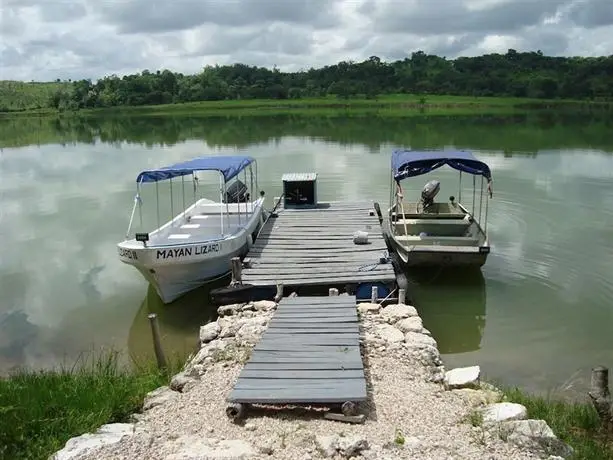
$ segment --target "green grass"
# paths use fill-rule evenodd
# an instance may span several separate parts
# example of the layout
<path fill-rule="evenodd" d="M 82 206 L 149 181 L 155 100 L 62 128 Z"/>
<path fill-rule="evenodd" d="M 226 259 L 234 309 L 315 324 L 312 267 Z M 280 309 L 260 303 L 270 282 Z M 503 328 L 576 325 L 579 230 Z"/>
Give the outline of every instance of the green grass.
<path fill-rule="evenodd" d="M 575 452 L 572 459 L 599 460 L 613 460 L 613 438 L 612 434 L 607 435 L 600 430 L 600 421 L 597 414 L 591 405 L 587 403 L 571 402 L 545 397 L 529 395 L 514 387 L 513 389 L 502 389 L 506 400 L 524 405 L 527 409 L 530 418 L 545 420 L 559 438 L 571 446 Z"/>
<path fill-rule="evenodd" d="M 42 109 L 44 113 L 50 110 L 48 109 L 51 96 L 61 89 L 65 89 L 67 92 L 71 91 L 71 84 L 59 82 L 27 82 L 0 80 L 0 112 L 7 111 L 37 111 Z"/>
<path fill-rule="evenodd" d="M 172 373 L 159 370 L 151 363 L 136 365 L 130 370 L 120 367 L 117 353 L 111 352 L 97 356 L 70 369 L 62 369 L 55 371 L 20 371 L 0 381 L 0 459 L 46 459 L 54 452 L 62 448 L 69 438 L 93 431 L 103 424 L 127 421 L 128 416 L 141 408 L 146 393 L 168 383 Z"/>
<path fill-rule="evenodd" d="M 74 112 L 63 112 L 64 115 L 96 116 L 105 114 L 122 115 L 144 115 L 161 116 L 165 115 L 218 116 L 232 115 L 241 116 L 267 116 L 289 114 L 317 116 L 329 116 L 364 115 L 375 114 L 385 116 L 441 115 L 498 114 L 521 112 L 534 109 L 591 108 L 612 108 L 613 104 L 568 100 L 542 100 L 523 98 L 452 96 L 399 94 L 390 94 L 371 99 L 360 97 L 344 99 L 331 96 L 316 98 L 277 100 L 263 99 L 208 101 L 147 106 L 120 106 L 108 108 L 84 109 Z M 51 109 L 41 109 L 37 111 L 7 112 L 0 114 L 4 117 L 12 117 L 22 115 L 46 115 L 59 113 Z"/>

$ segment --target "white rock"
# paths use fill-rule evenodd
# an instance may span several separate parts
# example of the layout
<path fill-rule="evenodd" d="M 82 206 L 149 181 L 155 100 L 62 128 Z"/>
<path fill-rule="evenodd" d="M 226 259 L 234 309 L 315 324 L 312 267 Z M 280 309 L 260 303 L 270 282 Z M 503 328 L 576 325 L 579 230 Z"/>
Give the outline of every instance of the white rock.
<path fill-rule="evenodd" d="M 422 320 L 419 316 L 415 316 L 407 318 L 398 321 L 394 326 L 404 333 L 411 332 L 415 332 L 420 333 L 424 330 Z"/>
<path fill-rule="evenodd" d="M 271 311 L 277 308 L 277 303 L 273 301 L 265 300 L 261 300 L 253 303 L 254 309 L 257 311 Z"/>
<path fill-rule="evenodd" d="M 173 376 L 170 383 L 170 387 L 172 390 L 181 392 L 185 389 L 189 389 L 189 386 L 193 383 L 195 383 L 195 379 L 188 376 L 183 372 L 181 372 Z"/>
<path fill-rule="evenodd" d="M 482 411 L 482 419 L 484 424 L 489 424 L 515 420 L 524 420 L 528 416 L 526 407 L 520 404 L 504 402 L 487 405 Z"/>
<path fill-rule="evenodd" d="M 358 304 L 357 308 L 360 313 L 377 313 L 381 310 L 381 305 L 376 303 L 369 303 L 365 302 L 367 303 L 362 303 Z"/>
<path fill-rule="evenodd" d="M 162 386 L 150 392 L 146 395 L 144 399 L 143 410 L 148 410 L 160 405 L 162 405 L 175 400 L 181 395 L 178 392 L 174 391 L 167 386 Z"/>
<path fill-rule="evenodd" d="M 338 446 L 338 436 L 333 435 L 331 436 L 316 436 L 315 441 L 318 449 L 323 456 L 327 458 L 332 457 L 336 454 Z"/>
<path fill-rule="evenodd" d="M 219 334 L 221 330 L 221 327 L 216 320 L 213 322 L 209 323 L 200 327 L 199 337 L 201 343 L 207 343 L 215 339 Z"/>
<path fill-rule="evenodd" d="M 367 450 L 369 447 L 368 441 L 363 437 L 358 435 L 346 437 L 339 437 L 336 442 L 337 448 L 342 456 L 349 458 L 357 456 L 364 450 Z"/>
<path fill-rule="evenodd" d="M 503 422 L 499 426 L 501 438 L 523 449 L 534 451 L 540 451 L 550 455 L 559 456 L 565 458 L 570 457 L 573 453 L 573 449 L 569 446 L 557 438 L 547 423 L 543 420 L 538 420 L 530 419 L 528 420 L 523 420 Z"/>
<path fill-rule="evenodd" d="M 127 436 L 132 436 L 134 432 L 134 425 L 129 423 L 115 423 L 101 426 L 95 433 L 86 433 L 80 436 L 68 440 L 63 448 L 53 455 L 49 460 L 68 460 L 77 457 L 86 450 L 100 447 L 117 443 Z"/>
<path fill-rule="evenodd" d="M 218 307 L 217 311 L 219 316 L 226 316 L 233 315 L 239 311 L 241 310 L 241 309 L 244 305 L 244 303 L 239 303 L 237 304 L 233 304 L 225 305 Z"/>
<path fill-rule="evenodd" d="M 458 368 L 445 372 L 445 378 L 444 382 L 447 389 L 468 388 L 474 388 L 479 386 L 480 378 L 480 366 L 470 366 L 472 367 Z"/>
<path fill-rule="evenodd" d="M 195 435 L 184 435 L 174 441 L 171 441 L 164 446 L 165 451 L 171 450 L 174 451 L 171 455 L 166 456 L 165 460 L 203 460 L 201 459 L 220 460 L 226 459 L 239 460 L 248 459 L 256 457 L 257 452 L 252 445 L 242 440 L 220 440 L 209 438 L 205 438 Z"/>
<path fill-rule="evenodd" d="M 255 307 L 253 303 L 247 303 L 241 307 L 241 312 L 255 311 Z"/>
<path fill-rule="evenodd" d="M 256 324 L 244 324 L 238 331 L 235 336 L 242 341 L 251 344 L 257 343 L 260 338 L 262 334 L 266 329 L 266 327 L 262 325 Z"/>
<path fill-rule="evenodd" d="M 391 343 L 398 342 L 402 342 L 404 339 L 404 334 L 400 331 L 394 327 L 388 324 L 378 324 L 375 329 L 375 333 L 380 337 L 387 342 Z"/>
<path fill-rule="evenodd" d="M 217 353 L 224 350 L 228 346 L 228 342 L 217 339 L 204 345 L 190 362 L 187 367 L 187 368 L 191 369 L 196 365 L 202 364 L 208 362 L 206 358 L 210 358 Z"/>
<path fill-rule="evenodd" d="M 415 308 L 411 306 L 403 304 L 396 304 L 387 306 L 381 310 L 381 315 L 384 320 L 390 324 L 395 323 L 402 319 L 414 316 L 419 316 Z"/>
<path fill-rule="evenodd" d="M 411 348 L 419 348 L 432 347 L 437 348 L 437 343 L 435 339 L 431 336 L 416 332 L 407 332 L 403 338 L 405 342 L 411 346 Z"/>

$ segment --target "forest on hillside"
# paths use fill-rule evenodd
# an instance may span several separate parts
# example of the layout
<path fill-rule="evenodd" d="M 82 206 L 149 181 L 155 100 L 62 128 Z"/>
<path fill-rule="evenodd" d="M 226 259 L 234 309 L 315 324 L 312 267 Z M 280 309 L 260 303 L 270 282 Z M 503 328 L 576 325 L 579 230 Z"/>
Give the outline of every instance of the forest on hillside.
<path fill-rule="evenodd" d="M 96 81 L 86 80 L 74 81 L 58 87 L 48 98 L 47 106 L 63 110 L 86 108 L 151 105 L 187 102 L 248 99 L 295 99 L 331 96 L 342 98 L 362 97 L 375 98 L 382 94 L 396 94 L 519 97 L 550 99 L 575 99 L 605 101 L 613 101 L 613 57 L 547 57 L 541 52 L 518 52 L 510 48 L 506 54 L 491 54 L 474 57 L 461 57 L 452 60 L 419 51 L 402 60 L 386 63 L 375 55 L 361 62 L 340 62 L 334 65 L 293 72 L 283 72 L 276 68 L 271 69 L 241 64 L 205 67 L 199 74 L 187 75 L 166 70 L 148 71 L 121 77 L 115 75 L 107 76 Z"/>

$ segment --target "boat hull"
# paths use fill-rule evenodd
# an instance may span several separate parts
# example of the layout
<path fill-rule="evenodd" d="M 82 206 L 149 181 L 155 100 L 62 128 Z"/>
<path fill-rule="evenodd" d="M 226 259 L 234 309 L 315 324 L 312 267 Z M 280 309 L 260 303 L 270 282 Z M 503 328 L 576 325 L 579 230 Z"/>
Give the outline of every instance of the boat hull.
<path fill-rule="evenodd" d="M 490 248 L 487 243 L 479 246 L 455 246 L 433 245 L 418 245 L 412 246 L 404 245 L 395 239 L 389 230 L 389 224 L 384 226 L 383 230 L 386 235 L 386 239 L 390 250 L 398 255 L 398 260 L 402 268 L 429 267 L 469 267 L 480 268 L 486 263 Z"/>
<path fill-rule="evenodd" d="M 188 263 L 179 263 L 154 266 L 134 265 L 148 282 L 153 286 L 162 301 L 166 304 L 170 303 L 191 291 L 228 274 L 231 270 L 231 258 L 236 257 L 243 257 L 248 251 L 248 245 L 244 244 L 241 248 L 223 255 L 205 260 Z"/>
<path fill-rule="evenodd" d="M 172 302 L 185 294 L 207 283 L 224 276 L 231 272 L 231 259 L 235 257 L 242 257 L 246 255 L 265 221 L 263 210 L 258 206 L 258 211 L 239 232 L 224 238 L 220 238 L 204 242 L 196 242 L 188 244 L 178 244 L 170 246 L 146 246 L 133 240 L 123 242 L 118 244 L 118 254 L 121 261 L 127 264 L 134 266 L 155 289 L 163 303 L 167 304 Z"/>

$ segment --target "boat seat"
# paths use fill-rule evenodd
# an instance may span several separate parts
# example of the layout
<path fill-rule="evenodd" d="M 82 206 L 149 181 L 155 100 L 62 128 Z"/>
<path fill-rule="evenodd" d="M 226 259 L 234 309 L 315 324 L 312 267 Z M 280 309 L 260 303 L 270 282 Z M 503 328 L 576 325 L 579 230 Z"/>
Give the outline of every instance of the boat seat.
<path fill-rule="evenodd" d="M 457 237 L 464 236 L 472 223 L 467 219 L 442 220 L 422 219 L 402 219 L 394 223 L 396 234 L 405 235 L 405 227 L 408 234 L 418 235 L 423 232 L 430 236 L 442 236 Z"/>
<path fill-rule="evenodd" d="M 409 245 L 432 245 L 438 242 L 442 245 L 467 246 L 479 246 L 479 239 L 474 237 L 452 236 L 430 236 L 408 235 L 399 235 L 394 237 L 398 242 Z"/>

